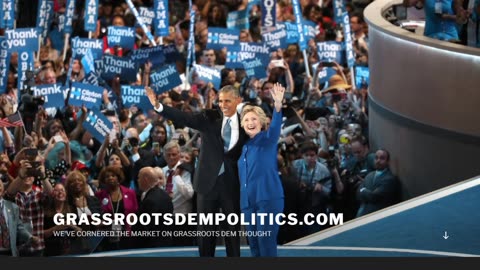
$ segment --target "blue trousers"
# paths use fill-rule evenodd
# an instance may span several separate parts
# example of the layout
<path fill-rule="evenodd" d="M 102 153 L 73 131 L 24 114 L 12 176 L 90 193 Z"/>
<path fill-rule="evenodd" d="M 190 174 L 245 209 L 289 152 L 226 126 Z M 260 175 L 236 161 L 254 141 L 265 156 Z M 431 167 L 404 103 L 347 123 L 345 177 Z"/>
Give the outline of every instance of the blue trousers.
<path fill-rule="evenodd" d="M 249 207 L 241 210 L 245 215 L 245 219 L 250 225 L 246 225 L 246 229 L 248 234 L 248 240 L 252 256 L 255 257 L 277 257 L 277 238 L 279 230 L 279 225 L 275 223 L 275 219 L 269 220 L 268 215 L 264 220 L 264 225 L 261 224 L 261 219 L 257 214 L 256 216 L 255 225 L 251 225 L 252 222 L 252 213 L 258 214 L 259 213 L 271 213 L 275 215 L 283 212 L 284 204 L 284 199 L 274 200 L 262 201 L 252 205 Z"/>

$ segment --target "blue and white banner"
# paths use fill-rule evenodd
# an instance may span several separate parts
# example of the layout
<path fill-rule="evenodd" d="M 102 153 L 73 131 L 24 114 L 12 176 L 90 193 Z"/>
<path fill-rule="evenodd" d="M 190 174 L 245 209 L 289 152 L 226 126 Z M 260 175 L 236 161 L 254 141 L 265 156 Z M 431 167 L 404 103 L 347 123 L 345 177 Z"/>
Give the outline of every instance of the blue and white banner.
<path fill-rule="evenodd" d="M 87 74 L 91 72 L 95 72 L 95 66 L 93 54 L 92 54 L 90 49 L 88 49 L 86 54 L 82 57 L 81 62 L 83 66 L 86 75 Z"/>
<path fill-rule="evenodd" d="M 299 38 L 298 42 L 299 48 L 302 52 L 303 51 L 307 49 L 307 44 L 306 40 L 304 36 L 303 23 L 303 19 L 300 4 L 298 0 L 292 0 L 292 4 L 294 12 L 294 15 L 296 19 L 296 23 L 298 28 Z"/>
<path fill-rule="evenodd" d="M 261 26 L 264 27 L 275 27 L 276 23 L 276 0 L 261 0 L 262 18 L 262 22 Z"/>
<path fill-rule="evenodd" d="M 244 42 L 240 42 L 240 51 L 237 56 L 238 61 L 243 61 L 249 59 L 253 59 L 257 57 L 259 57 L 259 55 L 264 54 L 269 55 L 270 51 L 268 46 L 264 43 L 259 43 L 249 42 L 251 43 Z"/>
<path fill-rule="evenodd" d="M 155 46 L 157 45 L 151 32 L 150 29 L 148 29 L 141 19 L 139 14 L 132 1 L 130 0 L 126 0 L 126 2 L 130 10 L 135 17 L 137 21 L 137 22 L 140 26 L 149 40 L 151 44 L 151 45 Z M 154 2 L 157 3 L 158 0 Z M 168 24 L 167 22 L 167 26 L 168 28 Z"/>
<path fill-rule="evenodd" d="M 269 47 L 270 51 L 275 51 L 280 48 L 284 49 L 285 48 L 287 47 L 287 32 L 285 28 L 281 29 L 278 29 L 270 32 L 266 32 L 262 33 L 262 37 L 265 44 Z"/>
<path fill-rule="evenodd" d="M 66 33 L 71 34 L 73 31 L 73 19 L 75 8 L 75 0 L 67 0 L 66 5 L 66 7 L 64 17 L 65 17 L 64 22 L 63 32 Z"/>
<path fill-rule="evenodd" d="M 228 49 L 233 46 L 238 46 L 240 41 L 239 42 L 240 30 L 238 29 L 230 29 L 215 27 L 208 27 L 208 37 L 206 47 L 208 49 L 220 50 L 224 48 Z"/>
<path fill-rule="evenodd" d="M 67 88 L 62 87 L 62 85 L 58 84 L 47 84 L 43 85 L 38 85 L 31 88 L 33 96 L 40 96 L 44 97 L 45 102 L 43 106 L 45 108 L 63 108 L 65 101 L 65 97 Z"/>
<path fill-rule="evenodd" d="M 346 55 L 346 59 L 348 67 L 351 68 L 354 66 L 355 62 L 355 58 L 353 48 L 352 38 L 349 17 L 347 12 L 343 13 L 343 24 L 344 36 L 344 40 Z"/>
<path fill-rule="evenodd" d="M 5 93 L 7 87 L 9 70 L 10 60 L 11 55 L 8 51 L 8 46 L 6 40 L 4 36 L 0 36 L 0 94 Z"/>
<path fill-rule="evenodd" d="M 237 47 L 232 47 L 228 50 L 227 50 L 225 66 L 227 68 L 231 68 L 235 69 L 238 68 L 242 68 L 243 70 L 243 64 L 241 60 L 239 60 L 240 46 L 235 46 Z"/>
<path fill-rule="evenodd" d="M 242 60 L 246 74 L 248 78 L 254 77 L 258 79 L 266 78 L 267 76 L 266 69 L 269 63 L 270 59 L 269 55 L 262 54 L 258 53 L 254 59 Z"/>
<path fill-rule="evenodd" d="M 342 43 L 333 41 L 325 41 L 327 42 L 323 42 L 317 43 L 319 60 L 325 62 L 330 62 L 334 61 L 341 65 L 345 64 L 345 58 L 344 56 Z"/>
<path fill-rule="evenodd" d="M 232 29 L 232 28 L 243 29 L 249 29 L 249 9 L 239 11 L 229 12 L 227 18 L 227 28 Z"/>
<path fill-rule="evenodd" d="M 322 67 L 322 69 L 318 74 L 318 80 L 320 84 L 323 84 L 327 82 L 330 77 L 337 73 L 336 70 L 330 67 Z M 318 68 L 319 64 L 319 63 L 312 65 L 313 73 L 314 73 L 318 72 L 315 70 Z"/>
<path fill-rule="evenodd" d="M 96 107 L 96 108 L 100 108 L 102 101 L 102 96 L 104 88 L 92 85 L 77 82 L 73 82 L 72 85 L 70 94 L 69 99 L 69 104 L 71 105 L 80 107 L 84 105 L 89 109 Z"/>
<path fill-rule="evenodd" d="M 153 9 L 151 8 L 143 7 L 139 7 L 139 16 L 137 19 L 139 20 L 138 24 L 140 24 L 140 22 L 148 26 L 151 26 L 155 17 L 155 13 Z"/>
<path fill-rule="evenodd" d="M 165 63 L 174 63 L 178 60 L 180 59 L 180 55 L 177 49 L 176 48 L 175 44 L 171 44 L 167 45 L 163 45 L 163 51 L 165 58 Z"/>
<path fill-rule="evenodd" d="M 84 30 L 90 32 L 94 32 L 96 31 L 98 15 L 98 8 L 99 4 L 98 0 L 85 0 L 85 5 Z"/>
<path fill-rule="evenodd" d="M 307 44 L 310 39 L 315 39 L 315 38 L 319 33 L 320 32 L 319 29 L 318 24 L 315 23 L 309 20 L 304 19 L 303 21 L 304 25 L 304 35 L 307 42 Z"/>
<path fill-rule="evenodd" d="M 18 71 L 17 84 L 17 88 L 19 91 L 24 89 L 24 82 L 25 84 L 27 79 L 26 75 L 26 71 L 34 71 L 34 62 L 35 60 L 33 51 L 21 51 L 23 52 L 18 52 Z"/>
<path fill-rule="evenodd" d="M 97 72 L 89 72 L 88 74 L 87 72 L 81 83 L 88 84 L 96 86 L 98 86 L 100 85 L 99 76 L 98 77 Z"/>
<path fill-rule="evenodd" d="M 211 82 L 216 90 L 219 90 L 221 83 L 221 75 L 219 70 L 201 65 L 194 64 L 193 66 L 196 73 L 199 79 L 205 82 Z"/>
<path fill-rule="evenodd" d="M 47 23 L 47 0 L 39 0 L 38 3 L 37 15 L 36 26 L 38 30 L 38 31 L 42 33 Z"/>
<path fill-rule="evenodd" d="M 287 33 L 287 35 L 286 40 L 287 44 L 293 44 L 298 42 L 299 38 L 299 34 L 297 25 L 294 23 L 289 22 L 285 22 L 282 24 L 277 24 L 277 26 L 279 29 L 283 29 L 281 28 L 284 27 Z"/>
<path fill-rule="evenodd" d="M 187 46 L 188 46 L 187 51 L 188 49 L 187 54 L 186 65 L 187 69 L 193 64 L 191 63 L 196 63 L 195 56 L 195 50 L 194 52 L 195 46 L 195 33 L 194 35 L 195 19 L 196 14 L 195 12 L 191 7 L 191 0 L 190 1 L 190 19 L 189 34 L 189 38 Z"/>
<path fill-rule="evenodd" d="M 154 30 L 156 35 L 159 36 L 168 36 L 169 34 L 169 18 L 168 1 L 166 0 L 156 0 L 154 3 L 155 18 L 154 21 Z"/>
<path fill-rule="evenodd" d="M 53 7 L 54 9 L 54 4 L 52 0 L 48 0 L 46 1 L 42 1 L 42 4 L 44 4 L 43 8 L 41 10 L 40 6 L 39 6 L 37 18 L 37 28 L 40 33 L 42 38 L 46 38 L 50 29 L 50 26 L 53 19 L 54 12 Z"/>
<path fill-rule="evenodd" d="M 104 61 L 103 68 L 102 77 L 107 80 L 112 79 L 119 75 L 123 82 L 124 81 L 134 82 L 137 80 L 138 64 L 129 57 L 128 58 L 122 57 L 118 57 L 111 55 L 105 55 L 103 58 L 103 63 Z"/>
<path fill-rule="evenodd" d="M 145 92 L 145 88 L 146 87 L 142 86 L 122 85 L 121 87 L 122 99 L 124 107 L 129 108 L 134 104 L 137 108 L 141 108 L 144 112 L 146 112 L 151 108 L 152 108 L 151 104 Z"/>
<path fill-rule="evenodd" d="M 139 65 L 142 65 L 148 61 L 152 62 L 152 69 L 154 69 L 161 66 L 165 61 L 164 48 L 161 46 L 156 46 L 154 47 L 142 48 L 135 50 L 132 51 L 131 58 L 134 61 Z"/>
<path fill-rule="evenodd" d="M 342 24 L 343 22 L 343 15 L 346 11 L 345 10 L 344 1 L 342 0 L 332 0 L 333 2 L 333 13 L 334 21 L 338 24 Z"/>
<path fill-rule="evenodd" d="M 369 72 L 369 68 L 364 66 L 356 66 L 355 69 L 355 78 L 356 88 L 359 89 L 365 88 L 366 89 L 370 84 Z"/>
<path fill-rule="evenodd" d="M 102 143 L 104 140 L 106 135 L 111 133 L 111 131 L 113 128 L 113 124 L 109 121 L 107 117 L 97 109 L 94 108 L 89 111 L 87 115 L 86 119 L 82 124 L 86 131 L 88 131 L 98 142 Z"/>
<path fill-rule="evenodd" d="M 76 59 L 79 59 L 83 58 L 87 53 L 89 49 L 94 59 L 101 59 L 103 54 L 103 40 L 101 39 L 92 39 L 76 37 L 72 39 L 72 47 L 74 51 L 73 54 Z"/>
<path fill-rule="evenodd" d="M 117 46 L 127 49 L 132 49 L 134 48 L 135 38 L 136 38 L 135 33 L 135 28 L 131 27 L 109 26 L 107 29 L 108 33 L 107 35 L 108 47 L 112 47 Z"/>
<path fill-rule="evenodd" d="M 29 51 L 33 52 L 38 50 L 39 44 L 39 33 L 36 28 L 16 28 L 18 29 L 6 30 L 5 32 L 6 40 L 9 52 Z"/>
<path fill-rule="evenodd" d="M 156 70 L 150 74 L 150 78 L 151 86 L 155 89 L 157 93 L 160 93 L 168 91 L 182 84 L 182 82 L 178 74 L 175 64 L 171 64 L 165 66 L 160 69 Z"/>
<path fill-rule="evenodd" d="M 13 0 L 1 0 L 1 2 L 0 2 L 2 6 L 0 13 L 0 28 L 8 29 L 12 29 L 14 28 L 15 14 L 15 1 Z"/>

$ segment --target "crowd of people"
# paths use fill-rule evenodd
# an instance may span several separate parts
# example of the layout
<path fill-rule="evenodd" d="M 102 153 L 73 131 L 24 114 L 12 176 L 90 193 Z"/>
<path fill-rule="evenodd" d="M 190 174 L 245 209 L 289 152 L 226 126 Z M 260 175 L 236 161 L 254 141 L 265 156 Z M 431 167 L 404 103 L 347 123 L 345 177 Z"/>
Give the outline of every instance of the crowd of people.
<path fill-rule="evenodd" d="M 186 77 L 190 17 L 188 1 L 169 1 L 170 32 L 168 36 L 154 38 L 160 43 L 174 45 L 179 53 L 176 66 L 183 79 L 182 85 L 157 95 L 150 86 L 149 75 L 155 69 L 150 61 L 140 67 L 134 83 L 119 77 L 104 81 L 101 86 L 105 88 L 99 108 L 113 125 L 113 132 L 106 135 L 103 141 L 96 140 L 83 126 L 88 114 L 88 108 L 61 104 L 54 108 L 45 108 L 38 104 L 31 108 L 25 105 L 24 90 L 16 88 L 19 77 L 18 54 L 12 53 L 5 92 L 0 97 L 0 119 L 20 112 L 24 126 L 1 125 L 0 142 L 0 222 L 1 228 L 0 255 L 27 256 L 55 256 L 134 248 L 199 245 L 200 256 L 215 256 L 216 237 L 107 237 L 99 239 L 88 237 L 58 237 L 54 232 L 98 230 L 123 231 L 195 230 L 214 231 L 216 226 L 202 225 L 197 228 L 188 224 L 171 227 L 160 224 L 127 226 L 55 225 L 54 216 L 59 213 L 91 214 L 96 213 L 231 213 L 297 213 L 300 219 L 308 213 L 342 213 L 344 222 L 370 213 L 400 201 L 400 182 L 389 169 L 390 154 L 387 149 L 370 149 L 368 139 L 368 85 L 352 82 L 351 69 L 340 63 L 322 61 L 317 54 L 317 42 L 344 40 L 342 26 L 334 22 L 332 1 L 300 0 L 303 16 L 317 25 L 317 35 L 309 41 L 305 60 L 298 45 L 293 43 L 272 52 L 266 78 L 247 76 L 244 69 L 225 68 L 226 50 L 207 49 L 208 27 L 227 27 L 227 12 L 249 9 L 249 29 L 241 29 L 240 42 L 262 42 L 261 9 L 258 3 L 250 7 L 247 0 L 196 0 L 191 8 L 197 11 L 195 18 L 195 54 L 197 64 L 217 69 L 221 72 L 221 87 L 217 90 L 212 83 L 199 79 L 194 70 Z M 80 59 L 72 59 L 71 50 L 62 59 L 63 41 L 56 33 L 55 22 L 65 10 L 65 1 L 57 0 L 55 4 L 54 20 L 48 37 L 40 49 L 33 80 L 35 85 L 54 84 L 68 85 L 72 82 L 83 82 L 86 75 Z M 273 231 L 272 238 L 247 238 L 254 256 L 276 256 L 276 246 L 325 229 L 329 225 L 246 226 L 224 224 L 222 230 Z M 101 0 L 96 32 L 83 31 L 82 2 L 78 0 L 72 35 L 106 40 L 108 26 L 135 26 L 135 18 L 124 1 Z M 363 9 L 371 2 L 353 0 L 344 4 L 349 15 L 356 66 L 368 67 L 368 27 L 363 18 Z M 150 102 L 149 107 L 123 106 L 121 84 L 144 85 Z M 135 49 L 151 46 L 151 42 L 141 28 L 137 27 L 137 36 L 133 50 L 104 44 L 104 53 L 126 58 Z M 276 22 L 296 22 L 291 0 L 277 0 Z M 240 256 L 240 239 L 238 235 L 224 238 L 228 256 Z M 324 83 L 319 80 L 320 71 L 328 67 L 336 71 Z M 153 7 L 153 0 L 133 1 L 137 7 Z"/>

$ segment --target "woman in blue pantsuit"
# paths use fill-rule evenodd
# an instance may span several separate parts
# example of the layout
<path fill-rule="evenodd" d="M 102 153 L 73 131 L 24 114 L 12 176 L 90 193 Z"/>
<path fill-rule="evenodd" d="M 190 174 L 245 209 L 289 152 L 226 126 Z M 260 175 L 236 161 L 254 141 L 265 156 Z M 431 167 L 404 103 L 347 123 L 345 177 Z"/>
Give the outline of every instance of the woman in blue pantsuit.
<path fill-rule="evenodd" d="M 283 212 L 284 202 L 284 195 L 281 181 L 279 177 L 277 163 L 277 145 L 280 135 L 282 119 L 281 109 L 285 88 L 276 82 L 271 92 L 274 102 L 275 109 L 270 127 L 266 131 L 265 129 L 267 118 L 264 112 L 260 107 L 247 105 L 243 109 L 241 116 L 241 125 L 250 138 L 248 142 L 243 146 L 242 153 L 238 162 L 240 182 L 240 204 L 242 212 L 245 216 L 245 220 L 250 224 L 246 226 L 250 248 L 253 256 L 257 257 L 262 256 L 267 256 L 272 257 L 277 256 L 277 237 L 279 229 L 279 225 L 275 223 L 275 219 L 265 218 L 263 225 L 259 213 L 266 213 L 275 215 Z M 251 218 L 254 213 L 255 223 Z"/>

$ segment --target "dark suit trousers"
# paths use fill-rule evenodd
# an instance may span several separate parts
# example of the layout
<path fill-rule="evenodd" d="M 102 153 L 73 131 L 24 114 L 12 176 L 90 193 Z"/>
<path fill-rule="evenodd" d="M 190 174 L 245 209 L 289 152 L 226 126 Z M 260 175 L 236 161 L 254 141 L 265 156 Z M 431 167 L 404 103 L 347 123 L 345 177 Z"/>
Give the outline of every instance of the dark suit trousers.
<path fill-rule="evenodd" d="M 234 194 L 226 187 L 224 179 L 225 174 L 218 176 L 216 184 L 212 191 L 207 194 L 197 194 L 197 213 L 219 213 L 220 207 L 226 216 L 233 213 L 240 217 L 240 202 L 239 193 Z M 222 230 L 235 232 L 234 237 L 225 237 L 226 252 L 228 257 L 240 257 L 240 238 L 238 234 L 240 230 L 240 224 L 230 225 L 225 221 L 220 224 Z M 212 235 L 211 237 L 199 237 L 198 239 L 199 253 L 201 257 L 215 257 L 216 240 L 216 236 Z M 198 231 L 204 231 L 210 234 L 215 234 L 218 228 L 214 225 L 198 225 Z"/>

